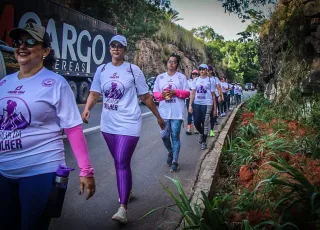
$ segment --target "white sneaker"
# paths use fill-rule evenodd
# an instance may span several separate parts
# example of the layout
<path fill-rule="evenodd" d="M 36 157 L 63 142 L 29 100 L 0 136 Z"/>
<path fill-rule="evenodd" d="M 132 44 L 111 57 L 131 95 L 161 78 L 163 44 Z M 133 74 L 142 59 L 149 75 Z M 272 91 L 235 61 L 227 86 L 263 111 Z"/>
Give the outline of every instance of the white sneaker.
<path fill-rule="evenodd" d="M 126 224 L 128 220 L 127 217 L 127 210 L 123 207 L 122 206 L 118 209 L 117 213 L 112 216 L 112 220 L 116 221 L 122 224 Z"/>

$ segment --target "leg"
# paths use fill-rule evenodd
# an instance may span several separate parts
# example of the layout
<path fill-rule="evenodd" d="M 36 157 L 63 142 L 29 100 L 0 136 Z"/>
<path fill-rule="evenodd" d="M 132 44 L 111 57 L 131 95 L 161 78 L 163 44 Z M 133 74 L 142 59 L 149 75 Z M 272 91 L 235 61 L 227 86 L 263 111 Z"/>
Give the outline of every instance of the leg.
<path fill-rule="evenodd" d="M 194 124 L 196 128 L 200 133 L 201 134 L 203 134 L 203 129 L 201 125 L 201 105 L 194 104 L 193 107 L 193 112 Z"/>
<path fill-rule="evenodd" d="M 203 122 L 204 129 L 203 142 L 206 143 L 206 141 L 208 134 L 208 128 L 210 120 L 210 115 L 212 111 L 212 107 L 214 106 L 211 105 L 206 105 L 208 106 L 203 106 L 204 121 Z"/>
<path fill-rule="evenodd" d="M 172 146 L 173 158 L 173 162 L 177 163 L 178 161 L 179 154 L 180 150 L 180 134 L 182 122 L 182 120 L 171 120 L 171 125 L 172 133 L 171 131 Z"/>
<path fill-rule="evenodd" d="M 0 174 L 0 202 L 1 206 L 0 211 L 0 229 L 3 230 L 7 229 L 14 230 L 21 230 L 21 210 L 20 206 L 19 197 L 18 182 L 15 180 L 13 180 L 6 178 Z"/>
<path fill-rule="evenodd" d="M 22 227 L 23 230 L 47 230 L 49 227 L 51 218 L 45 215 L 45 211 L 52 188 L 54 185 L 55 173 L 48 173 L 20 179 L 19 192 L 21 207 L 22 213 L 21 211 Z"/>
<path fill-rule="evenodd" d="M 128 202 L 129 197 L 132 187 L 132 176 L 131 169 L 130 165 L 132 156 L 138 142 L 139 137 L 120 135 L 118 135 L 103 133 L 103 135 L 106 141 L 110 151 L 114 159 L 115 166 L 116 170 L 118 190 L 120 199 L 120 204 L 126 207 Z"/>
<path fill-rule="evenodd" d="M 163 142 L 165 146 L 168 151 L 169 154 L 172 153 L 172 146 L 170 137 L 171 135 L 172 129 L 170 120 L 165 120 L 166 126 L 165 130 L 161 130 L 161 135 Z"/>

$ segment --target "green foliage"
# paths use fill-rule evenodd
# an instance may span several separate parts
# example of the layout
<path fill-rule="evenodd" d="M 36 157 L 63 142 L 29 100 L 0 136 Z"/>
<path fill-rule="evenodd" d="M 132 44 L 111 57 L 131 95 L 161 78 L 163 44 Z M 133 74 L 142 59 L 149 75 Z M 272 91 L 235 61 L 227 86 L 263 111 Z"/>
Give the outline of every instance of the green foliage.
<path fill-rule="evenodd" d="M 195 36 L 205 41 L 205 42 L 216 41 L 223 41 L 224 39 L 224 37 L 215 32 L 213 28 L 208 26 L 202 26 L 200 27 L 191 29 L 191 31 L 193 34 Z"/>
<path fill-rule="evenodd" d="M 179 49 L 184 51 L 188 54 L 195 55 L 199 61 L 205 62 L 206 58 L 206 53 L 204 43 L 203 41 L 194 37 L 193 36 L 191 32 L 178 25 L 177 25 L 166 20 L 164 20 L 160 25 L 159 31 L 157 32 L 156 37 L 158 39 L 162 42 L 171 44 L 176 45 Z"/>
<path fill-rule="evenodd" d="M 265 106 L 270 104 L 270 101 L 265 98 L 263 94 L 257 93 L 259 94 L 257 94 L 246 101 L 246 108 L 251 112 L 257 112 L 259 110 L 264 108 Z"/>
<path fill-rule="evenodd" d="M 182 229 L 214 230 L 218 229 L 222 230 L 226 230 L 231 229 L 226 221 L 224 214 L 227 213 L 224 203 L 228 201 L 228 197 L 215 197 L 211 202 L 205 193 L 201 190 L 201 200 L 203 204 L 204 208 L 203 210 L 200 205 L 193 203 L 189 201 L 181 184 L 179 180 L 173 178 L 167 177 L 173 182 L 178 193 L 177 195 L 168 187 L 166 185 L 162 184 L 163 187 L 170 196 L 174 201 L 179 210 L 180 215 L 183 217 Z M 142 217 L 143 218 L 149 215 L 162 208 L 161 207 L 151 211 Z M 172 211 L 177 212 L 175 209 L 170 208 L 168 209 Z"/>

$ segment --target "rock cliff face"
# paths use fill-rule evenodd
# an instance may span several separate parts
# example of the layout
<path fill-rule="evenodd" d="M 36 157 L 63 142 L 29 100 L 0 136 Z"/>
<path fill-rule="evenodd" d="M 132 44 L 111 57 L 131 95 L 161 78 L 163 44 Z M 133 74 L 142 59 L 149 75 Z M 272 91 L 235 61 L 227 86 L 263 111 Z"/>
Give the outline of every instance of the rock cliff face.
<path fill-rule="evenodd" d="M 266 97 L 277 102 L 282 102 L 291 90 L 299 88 L 304 94 L 311 94 L 315 92 L 320 93 L 320 0 L 283 0 L 279 2 L 276 10 L 272 16 L 270 22 L 265 24 L 260 34 L 261 47 L 260 54 L 260 59 L 261 69 L 259 79 L 260 90 L 264 91 Z"/>
<path fill-rule="evenodd" d="M 192 70 L 198 67 L 199 64 L 202 64 L 199 62 L 204 62 L 207 60 L 201 60 L 201 58 L 194 55 L 190 55 L 186 52 L 179 50 L 177 46 L 170 44 L 165 44 L 158 41 L 148 40 L 141 40 L 137 45 L 137 50 L 128 53 L 128 60 L 133 63 L 139 66 L 142 70 L 147 76 L 155 76 L 161 73 L 166 71 L 166 64 L 169 57 L 171 53 L 176 53 L 181 56 L 181 61 L 179 69 L 181 72 L 188 76 L 190 75 Z"/>

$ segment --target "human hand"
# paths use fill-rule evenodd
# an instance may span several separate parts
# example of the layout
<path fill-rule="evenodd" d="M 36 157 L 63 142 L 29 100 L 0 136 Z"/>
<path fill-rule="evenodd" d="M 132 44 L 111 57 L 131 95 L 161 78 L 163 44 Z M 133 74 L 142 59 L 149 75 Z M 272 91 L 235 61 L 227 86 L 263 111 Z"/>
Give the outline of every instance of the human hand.
<path fill-rule="evenodd" d="M 159 118 L 158 121 L 159 127 L 160 125 L 161 130 L 164 130 L 166 126 L 166 125 L 165 121 L 161 118 Z"/>
<path fill-rule="evenodd" d="M 214 109 L 213 114 L 214 117 L 218 116 L 217 115 L 217 111 L 218 110 Z"/>
<path fill-rule="evenodd" d="M 86 200 L 87 200 L 93 196 L 95 192 L 96 188 L 95 181 L 93 177 L 80 177 L 80 190 L 79 194 L 82 195 L 84 193 L 84 189 L 86 189 L 87 197 L 86 195 Z"/>
<path fill-rule="evenodd" d="M 219 104 L 221 101 L 221 97 L 219 95 L 218 100 Z"/>
<path fill-rule="evenodd" d="M 81 117 L 83 121 L 83 122 L 87 124 L 90 117 L 90 111 L 88 110 L 84 110 L 82 114 L 81 113 Z"/>
<path fill-rule="evenodd" d="M 193 109 L 190 105 L 189 108 L 189 113 L 193 113 Z"/>

